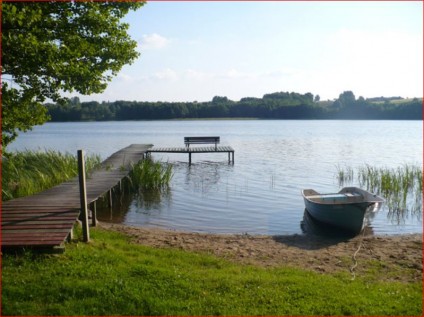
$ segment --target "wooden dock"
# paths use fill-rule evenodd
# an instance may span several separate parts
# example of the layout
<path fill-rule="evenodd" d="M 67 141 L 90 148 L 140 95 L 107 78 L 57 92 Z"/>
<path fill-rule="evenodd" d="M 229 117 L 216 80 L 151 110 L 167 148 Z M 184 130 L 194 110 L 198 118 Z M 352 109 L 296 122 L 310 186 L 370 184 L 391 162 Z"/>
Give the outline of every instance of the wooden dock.
<path fill-rule="evenodd" d="M 234 149 L 230 146 L 209 146 L 207 147 L 179 147 L 157 148 L 152 148 L 147 150 L 145 154 L 149 155 L 152 153 L 184 153 L 189 155 L 189 165 L 191 165 L 192 159 L 192 153 L 228 153 L 228 162 L 234 164 Z"/>
<path fill-rule="evenodd" d="M 73 227 L 80 213 L 80 204 L 79 183 L 78 177 L 38 194 L 3 202 L 1 210 L 1 248 L 20 247 L 61 247 L 66 240 L 71 238 Z M 153 145 L 145 145 L 133 144 L 115 153 L 101 163 L 100 168 L 88 175 L 86 184 L 87 190 L 87 204 L 95 204 L 96 200 L 108 193 L 126 177 L 130 171 L 132 164 L 136 163 L 143 158 L 146 152 Z"/>

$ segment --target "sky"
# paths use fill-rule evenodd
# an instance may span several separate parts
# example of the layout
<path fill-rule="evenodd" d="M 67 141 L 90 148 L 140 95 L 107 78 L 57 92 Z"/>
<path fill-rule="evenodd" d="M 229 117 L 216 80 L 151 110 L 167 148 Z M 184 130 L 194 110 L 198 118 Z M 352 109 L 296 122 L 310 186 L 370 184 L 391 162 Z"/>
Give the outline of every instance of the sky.
<path fill-rule="evenodd" d="M 188 1 L 149 1 L 140 9 L 127 15 L 124 21 L 130 24 L 129 33 L 138 44 L 137 50 L 142 54 L 132 65 L 126 65 L 110 83 L 104 93 L 80 97 L 81 101 L 113 101 L 117 100 L 142 101 L 210 101 L 215 96 L 225 96 L 234 101 L 244 97 L 261 97 L 265 94 L 283 91 L 319 95 L 321 100 L 334 100 L 343 92 L 350 90 L 358 97 L 400 96 L 406 98 L 423 97 L 423 5 L 421 1 L 268 1 Z"/>

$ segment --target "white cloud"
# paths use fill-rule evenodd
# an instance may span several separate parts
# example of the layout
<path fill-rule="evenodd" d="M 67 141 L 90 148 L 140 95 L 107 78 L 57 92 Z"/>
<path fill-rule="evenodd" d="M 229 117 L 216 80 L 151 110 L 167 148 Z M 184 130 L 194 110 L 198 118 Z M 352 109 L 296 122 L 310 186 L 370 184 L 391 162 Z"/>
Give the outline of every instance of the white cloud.
<path fill-rule="evenodd" d="M 292 68 L 286 68 L 282 69 L 278 69 L 265 72 L 261 74 L 261 77 L 280 78 L 284 78 L 294 76 L 298 74 L 299 74 L 300 70 Z"/>
<path fill-rule="evenodd" d="M 234 79 L 245 79 L 255 77 L 255 76 L 256 75 L 245 72 L 242 72 L 238 70 L 233 68 L 233 69 L 228 70 L 224 75 L 225 78 Z"/>
<path fill-rule="evenodd" d="M 176 71 L 172 69 L 168 68 L 161 70 L 153 74 L 153 78 L 156 79 L 163 80 L 174 81 L 178 80 L 179 77 Z"/>
<path fill-rule="evenodd" d="M 199 70 L 193 69 L 189 69 L 185 70 L 184 74 L 184 78 L 190 80 L 199 80 L 201 81 L 206 80 L 210 80 L 231 79 L 229 80 L 238 79 L 247 79 L 257 77 L 254 73 L 243 72 L 233 68 L 228 70 L 223 70 L 219 72 L 207 72 Z"/>
<path fill-rule="evenodd" d="M 186 69 L 184 73 L 184 77 L 189 80 L 203 81 L 204 80 L 210 79 L 215 76 L 214 75 L 210 73 L 205 72 L 193 69 Z"/>
<path fill-rule="evenodd" d="M 120 73 L 117 75 L 117 79 L 127 83 L 131 83 L 135 81 L 135 78 L 132 76 L 124 73 Z"/>
<path fill-rule="evenodd" d="M 342 62 L 347 69 L 352 71 L 375 75 L 380 75 L 385 73 L 394 75 L 406 69 L 422 68 L 422 37 L 418 35 L 414 35 L 390 31 L 385 32 L 359 31 L 344 29 L 336 33 L 332 39 L 332 45 L 339 54 L 338 62 Z"/>
<path fill-rule="evenodd" d="M 169 43 L 171 41 L 165 37 L 155 33 L 152 34 L 146 34 L 142 35 L 142 38 L 138 45 L 138 49 L 141 50 L 152 50 L 165 48 Z"/>

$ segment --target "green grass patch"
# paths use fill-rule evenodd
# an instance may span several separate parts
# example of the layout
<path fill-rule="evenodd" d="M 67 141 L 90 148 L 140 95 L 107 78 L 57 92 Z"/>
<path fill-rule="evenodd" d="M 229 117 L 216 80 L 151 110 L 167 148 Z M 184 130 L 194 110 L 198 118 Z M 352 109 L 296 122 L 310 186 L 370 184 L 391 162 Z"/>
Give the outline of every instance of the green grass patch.
<path fill-rule="evenodd" d="M 57 185 L 78 175 L 78 165 L 76 156 L 69 153 L 64 154 L 54 151 L 37 152 L 26 150 L 28 151 L 8 153 L 2 157 L 2 201 L 32 195 Z M 100 158 L 98 155 L 86 156 L 86 167 L 87 171 L 94 169 L 100 162 Z"/>
<path fill-rule="evenodd" d="M 209 255 L 172 249 L 159 249 L 131 244 L 127 236 L 95 228 L 91 233 L 92 242 L 88 244 L 78 242 L 68 243 L 65 254 L 55 255 L 41 255 L 29 251 L 19 255 L 5 254 L 2 261 L 2 315 L 9 315 L 387 315 L 422 315 L 422 286 L 421 282 L 413 283 L 381 282 L 378 278 L 379 270 L 371 270 L 375 278 L 359 277 L 352 281 L 349 273 L 326 275 L 290 267 L 266 268 L 237 264 Z"/>

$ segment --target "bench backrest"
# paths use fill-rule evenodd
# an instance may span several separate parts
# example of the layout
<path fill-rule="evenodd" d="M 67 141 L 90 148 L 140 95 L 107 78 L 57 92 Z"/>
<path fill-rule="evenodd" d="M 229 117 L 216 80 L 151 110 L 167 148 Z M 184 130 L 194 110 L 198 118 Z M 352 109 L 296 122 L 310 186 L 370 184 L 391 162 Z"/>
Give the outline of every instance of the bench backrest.
<path fill-rule="evenodd" d="M 189 148 L 190 144 L 215 144 L 215 148 L 217 151 L 217 145 L 220 141 L 220 137 L 214 136 L 208 136 L 204 137 L 184 137 L 184 141 L 187 148 L 188 146 Z"/>
<path fill-rule="evenodd" d="M 219 143 L 220 141 L 220 137 L 212 136 L 208 136 L 206 137 L 184 137 L 184 141 L 186 144 L 195 143 Z"/>

